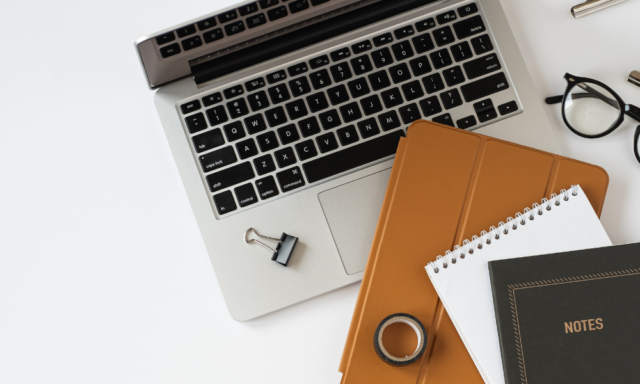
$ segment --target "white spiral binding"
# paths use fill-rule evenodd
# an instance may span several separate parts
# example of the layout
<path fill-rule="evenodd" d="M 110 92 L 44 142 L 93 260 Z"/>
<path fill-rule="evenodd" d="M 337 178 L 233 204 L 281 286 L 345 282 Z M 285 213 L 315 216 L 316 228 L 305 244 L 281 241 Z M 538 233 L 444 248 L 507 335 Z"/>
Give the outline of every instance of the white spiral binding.
<path fill-rule="evenodd" d="M 562 189 L 558 195 L 552 194 L 550 199 L 543 198 L 540 204 L 534 203 L 531 209 L 526 207 L 522 213 L 516 213 L 514 218 L 509 216 L 505 222 L 499 222 L 497 227 L 491 226 L 488 232 L 483 230 L 479 236 L 472 236 L 471 242 L 467 239 L 463 241 L 462 246 L 456 245 L 453 251 L 449 250 L 445 252 L 445 256 L 438 256 L 435 261 L 428 264 L 432 266 L 434 273 L 439 273 L 440 267 L 446 270 L 449 266 L 449 262 L 453 265 L 457 263 L 457 258 L 464 260 L 469 255 L 474 255 L 476 249 L 481 251 L 485 245 L 490 245 L 499 240 L 503 236 L 507 236 L 511 230 L 515 231 L 520 226 L 525 226 L 528 221 L 534 221 L 536 216 L 543 215 L 545 211 L 551 211 L 554 206 L 560 206 L 562 201 L 569 201 L 570 196 L 577 196 L 578 192 L 578 185 L 572 185 L 570 191 Z"/>

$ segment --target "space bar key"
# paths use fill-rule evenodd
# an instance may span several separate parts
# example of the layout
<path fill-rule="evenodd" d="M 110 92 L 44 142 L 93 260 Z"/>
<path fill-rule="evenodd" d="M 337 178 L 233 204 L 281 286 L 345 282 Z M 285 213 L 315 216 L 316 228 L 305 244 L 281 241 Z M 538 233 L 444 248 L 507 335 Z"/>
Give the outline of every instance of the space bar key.
<path fill-rule="evenodd" d="M 405 133 L 401 130 L 397 130 L 382 136 L 342 150 L 321 158 L 303 164 L 303 169 L 309 183 L 315 182 L 361 166 L 394 154 L 396 153 L 399 140 Z"/>

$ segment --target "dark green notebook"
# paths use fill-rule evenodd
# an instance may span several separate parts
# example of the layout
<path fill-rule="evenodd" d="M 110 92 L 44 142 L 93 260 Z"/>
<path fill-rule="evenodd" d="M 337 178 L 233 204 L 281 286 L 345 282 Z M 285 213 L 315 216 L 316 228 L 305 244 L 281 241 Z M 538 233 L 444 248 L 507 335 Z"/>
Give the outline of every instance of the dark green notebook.
<path fill-rule="evenodd" d="M 510 384 L 597 383 L 640 383 L 640 243 L 609 247 L 488 262 L 506 383 Z"/>

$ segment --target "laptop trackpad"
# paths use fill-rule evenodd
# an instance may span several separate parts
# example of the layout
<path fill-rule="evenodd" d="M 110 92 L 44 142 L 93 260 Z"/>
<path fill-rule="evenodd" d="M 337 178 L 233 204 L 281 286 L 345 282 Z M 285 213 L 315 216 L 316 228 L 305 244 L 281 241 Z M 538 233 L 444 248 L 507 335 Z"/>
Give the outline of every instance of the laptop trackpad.
<path fill-rule="evenodd" d="M 363 271 L 366 265 L 390 174 L 391 168 L 320 193 L 319 199 L 347 274 L 351 275 Z"/>

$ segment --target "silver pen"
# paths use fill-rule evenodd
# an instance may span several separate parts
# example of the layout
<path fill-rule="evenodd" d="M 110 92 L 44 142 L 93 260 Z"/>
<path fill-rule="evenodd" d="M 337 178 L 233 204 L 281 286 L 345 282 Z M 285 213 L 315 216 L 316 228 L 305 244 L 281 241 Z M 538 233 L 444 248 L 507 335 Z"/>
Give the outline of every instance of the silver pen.
<path fill-rule="evenodd" d="M 589 0 L 585 2 L 572 7 L 571 12 L 575 19 L 580 18 L 596 12 L 609 7 L 619 4 L 628 0 Z"/>

